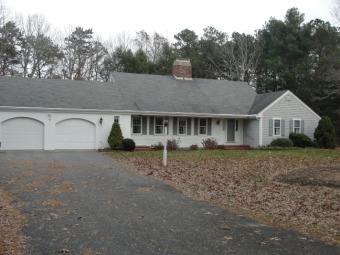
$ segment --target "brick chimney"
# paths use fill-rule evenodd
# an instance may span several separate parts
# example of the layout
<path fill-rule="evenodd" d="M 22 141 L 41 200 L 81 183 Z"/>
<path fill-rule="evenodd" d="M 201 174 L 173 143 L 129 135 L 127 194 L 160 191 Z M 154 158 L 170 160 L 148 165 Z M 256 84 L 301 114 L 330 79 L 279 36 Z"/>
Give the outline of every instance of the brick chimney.
<path fill-rule="evenodd" d="M 192 68 L 191 63 L 189 59 L 176 59 L 173 64 L 172 69 L 172 75 L 177 79 L 193 80 L 192 79 Z"/>

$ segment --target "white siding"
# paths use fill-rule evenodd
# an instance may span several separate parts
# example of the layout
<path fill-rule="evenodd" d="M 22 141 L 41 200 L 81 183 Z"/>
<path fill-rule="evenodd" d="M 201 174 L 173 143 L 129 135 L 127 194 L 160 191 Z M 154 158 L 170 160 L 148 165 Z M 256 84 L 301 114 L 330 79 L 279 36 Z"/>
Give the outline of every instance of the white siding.
<path fill-rule="evenodd" d="M 248 119 L 243 121 L 244 123 L 243 128 L 244 126 L 243 133 L 243 137 L 244 145 L 249 145 L 249 146 L 254 148 L 259 146 L 259 125 L 260 121 L 256 119 Z"/>
<path fill-rule="evenodd" d="M 57 136 L 56 127 L 57 123 L 61 123 L 66 120 L 72 119 L 83 120 L 91 123 L 95 130 L 94 145 L 94 149 L 100 149 L 109 147 L 107 139 L 114 121 L 114 116 L 119 116 L 122 133 L 125 138 L 130 138 L 131 134 L 130 130 L 131 124 L 131 115 L 127 114 L 107 113 L 88 113 L 72 111 L 74 112 L 43 112 L 21 111 L 0 111 L 0 134 L 4 134 L 0 137 L 2 144 L 0 150 L 4 150 L 9 149 L 6 145 L 8 137 L 6 129 L 6 121 L 7 121 L 13 118 L 19 118 L 30 119 L 34 122 L 41 123 L 43 130 L 43 137 L 41 140 L 44 146 L 34 147 L 46 150 L 54 150 L 61 147 L 57 145 Z M 100 118 L 103 118 L 103 124 L 99 123 Z"/>
<path fill-rule="evenodd" d="M 173 135 L 173 124 L 174 118 L 169 116 L 169 130 L 168 134 L 167 139 L 179 139 L 179 143 L 180 147 L 184 148 L 188 148 L 192 145 L 197 145 L 202 148 L 202 139 L 213 138 L 217 140 L 218 144 L 223 145 L 243 145 L 243 121 L 239 119 L 239 130 L 235 132 L 235 142 L 231 143 L 226 143 L 226 137 L 227 127 L 224 119 L 218 118 L 212 118 L 211 123 L 211 136 L 207 135 L 194 135 L 194 117 L 191 118 L 191 135 Z M 149 135 L 150 124 L 149 119 L 150 119 L 148 116 L 148 128 L 147 135 L 131 134 L 131 137 L 135 142 L 137 146 L 149 146 L 154 145 L 160 142 L 163 144 L 164 142 L 164 135 Z M 219 124 L 216 123 L 219 119 Z"/>
<path fill-rule="evenodd" d="M 318 124 L 319 118 L 315 113 L 310 110 L 307 106 L 302 103 L 291 93 L 290 97 L 287 97 L 287 93 L 274 104 L 269 108 L 263 112 L 263 127 L 262 131 L 263 141 L 263 145 L 267 145 L 274 139 L 278 138 L 278 136 L 269 136 L 269 120 L 273 118 L 277 118 L 285 120 L 285 138 L 288 138 L 289 134 L 289 121 L 293 119 L 300 119 L 304 121 L 304 133 L 309 136 L 313 141 L 314 137 L 314 131 Z"/>

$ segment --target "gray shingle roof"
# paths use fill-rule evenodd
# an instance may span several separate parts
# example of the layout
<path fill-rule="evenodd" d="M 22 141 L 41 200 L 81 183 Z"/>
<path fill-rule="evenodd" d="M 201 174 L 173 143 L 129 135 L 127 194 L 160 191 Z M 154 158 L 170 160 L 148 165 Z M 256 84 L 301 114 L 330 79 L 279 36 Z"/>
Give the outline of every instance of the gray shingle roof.
<path fill-rule="evenodd" d="M 249 114 L 256 114 L 260 112 L 266 108 L 269 105 L 285 93 L 286 93 L 287 90 L 283 90 L 285 91 L 270 92 L 272 93 L 257 94 L 254 102 L 252 107 L 249 112 Z"/>
<path fill-rule="evenodd" d="M 178 80 L 171 76 L 150 75 L 121 73 L 114 73 L 114 82 L 96 82 L 61 80 L 43 79 L 34 79 L 14 77 L 0 77 L 0 106 L 27 107 L 58 108 L 101 110 L 125 110 L 145 112 L 163 112 L 174 113 L 178 112 L 187 113 L 220 114 L 228 114 L 243 115 L 254 114 L 272 99 L 272 97 L 257 95 L 246 83 L 221 80 L 199 79 L 193 79 L 192 81 Z"/>

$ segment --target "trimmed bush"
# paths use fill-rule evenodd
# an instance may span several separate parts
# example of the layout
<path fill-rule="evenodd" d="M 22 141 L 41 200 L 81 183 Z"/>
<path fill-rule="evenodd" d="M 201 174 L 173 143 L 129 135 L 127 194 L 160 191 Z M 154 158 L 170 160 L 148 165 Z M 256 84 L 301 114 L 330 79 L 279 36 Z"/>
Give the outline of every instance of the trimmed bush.
<path fill-rule="evenodd" d="M 157 142 L 159 143 L 150 146 L 151 149 L 158 150 L 163 150 L 164 148 L 163 144 L 161 142 Z"/>
<path fill-rule="evenodd" d="M 308 147 L 314 147 L 314 143 L 313 142 L 307 135 L 303 134 L 294 133 L 290 133 L 289 135 L 289 139 L 292 140 L 294 148 L 295 147 L 299 147 L 303 148 Z"/>
<path fill-rule="evenodd" d="M 197 144 L 194 144 L 190 146 L 189 149 L 192 150 L 199 150 L 199 148 Z"/>
<path fill-rule="evenodd" d="M 121 130 L 119 123 L 115 122 L 116 123 L 113 123 L 111 131 L 108 138 L 108 142 L 112 150 L 118 150 L 122 149 L 122 146 L 123 138 Z"/>
<path fill-rule="evenodd" d="M 224 145 L 219 145 L 218 144 L 217 149 L 222 150 L 226 150 L 226 146 Z"/>
<path fill-rule="evenodd" d="M 122 145 L 124 150 L 127 151 L 133 151 L 135 148 L 135 143 L 133 139 L 126 138 L 124 139 L 123 140 Z"/>
<path fill-rule="evenodd" d="M 336 146 L 336 138 L 334 129 L 330 118 L 326 116 L 325 116 L 320 119 L 320 120 L 316 129 L 315 128 L 314 137 L 315 137 L 317 146 L 321 148 L 327 148 L 334 149 Z"/>
<path fill-rule="evenodd" d="M 204 148 L 205 149 L 216 149 L 218 148 L 218 144 L 216 140 L 217 139 L 211 138 L 206 138 L 208 139 L 204 139 L 202 140 L 202 144 Z"/>
<path fill-rule="evenodd" d="M 297 150 L 300 148 L 294 147 L 274 147 L 266 146 L 262 146 L 255 149 L 256 150 L 267 151 L 271 152 L 269 151 L 277 151 L 292 150 Z"/>
<path fill-rule="evenodd" d="M 293 147 L 293 143 L 292 140 L 291 140 L 287 138 L 278 138 L 274 140 L 270 143 L 270 145 L 268 146 L 273 147 Z"/>
<path fill-rule="evenodd" d="M 167 140 L 167 150 L 172 151 L 180 150 L 179 149 L 179 147 L 180 139 L 177 140 L 173 138 L 174 139 L 171 139 Z"/>

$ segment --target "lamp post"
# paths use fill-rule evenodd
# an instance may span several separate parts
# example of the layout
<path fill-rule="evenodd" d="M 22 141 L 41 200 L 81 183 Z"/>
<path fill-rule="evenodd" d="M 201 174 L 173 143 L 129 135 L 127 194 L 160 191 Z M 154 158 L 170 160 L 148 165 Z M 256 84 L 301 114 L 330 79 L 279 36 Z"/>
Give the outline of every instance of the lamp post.
<path fill-rule="evenodd" d="M 167 136 L 168 122 L 168 118 L 166 115 L 164 118 L 164 142 L 163 159 L 163 165 L 166 166 L 167 164 Z"/>

